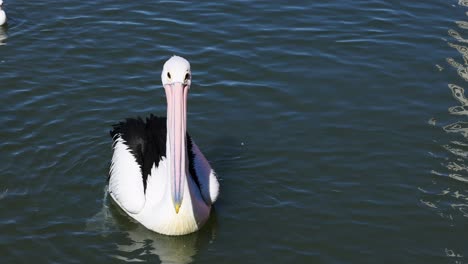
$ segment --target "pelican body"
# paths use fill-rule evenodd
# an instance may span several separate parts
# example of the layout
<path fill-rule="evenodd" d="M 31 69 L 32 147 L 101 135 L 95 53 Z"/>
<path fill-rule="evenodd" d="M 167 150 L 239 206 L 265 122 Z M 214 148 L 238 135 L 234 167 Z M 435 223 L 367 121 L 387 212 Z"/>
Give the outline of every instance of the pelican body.
<path fill-rule="evenodd" d="M 3 0 L 0 0 L 0 26 L 4 25 L 5 24 L 7 19 L 5 11 L 2 9 L 3 5 Z"/>
<path fill-rule="evenodd" d="M 173 56 L 164 65 L 161 77 L 167 100 L 167 118 L 151 115 L 144 120 L 140 118 L 129 118 L 124 121 L 114 125 L 110 134 L 113 141 L 113 153 L 109 176 L 108 192 L 118 206 L 131 217 L 149 229 L 165 235 L 183 235 L 197 231 L 208 219 L 212 205 L 216 201 L 219 191 L 219 183 L 216 175 L 209 163 L 193 140 L 186 131 L 187 95 L 191 85 L 191 72 L 189 62 L 180 56 Z"/>

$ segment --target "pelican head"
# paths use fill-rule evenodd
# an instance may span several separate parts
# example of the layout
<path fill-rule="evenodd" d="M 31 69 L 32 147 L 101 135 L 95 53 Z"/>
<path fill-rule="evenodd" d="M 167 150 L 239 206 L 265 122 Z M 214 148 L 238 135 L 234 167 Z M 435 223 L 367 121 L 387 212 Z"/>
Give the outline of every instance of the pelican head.
<path fill-rule="evenodd" d="M 0 0 L 0 26 L 6 23 L 6 15 L 4 11 L 2 10 L 3 4 L 3 0 Z"/>
<path fill-rule="evenodd" d="M 186 125 L 187 103 L 187 96 L 191 83 L 191 76 L 190 63 L 184 58 L 177 56 L 173 56 L 164 64 L 161 76 L 163 86 L 165 90 L 167 102 L 167 142 L 166 157 L 168 160 L 172 199 L 176 214 L 183 205 L 184 186 L 186 185 L 188 171 L 188 159 L 186 151 Z"/>
<path fill-rule="evenodd" d="M 180 83 L 190 87 L 191 83 L 191 76 L 190 63 L 185 59 L 181 57 L 173 55 L 170 59 L 165 62 L 161 76 L 162 83 L 164 86 L 176 83 Z"/>

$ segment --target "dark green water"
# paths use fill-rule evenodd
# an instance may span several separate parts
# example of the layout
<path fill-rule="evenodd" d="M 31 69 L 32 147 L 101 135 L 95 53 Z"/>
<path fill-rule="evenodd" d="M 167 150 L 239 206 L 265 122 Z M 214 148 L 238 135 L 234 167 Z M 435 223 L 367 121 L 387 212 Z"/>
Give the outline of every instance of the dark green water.
<path fill-rule="evenodd" d="M 2 263 L 110 263 L 128 261 L 146 261 L 154 263 L 468 263 L 468 247 L 465 241 L 468 223 L 468 101 L 463 95 L 468 79 L 468 3 L 452 1 L 308 1 L 226 1 L 217 3 L 178 1 L 24 1 L 4 0 L 10 24 L 0 29 L 0 254 Z M 112 149 L 108 132 L 112 124 L 126 117 L 153 114 L 165 115 L 165 100 L 160 78 L 161 64 L 174 53 L 191 60 L 193 74 L 188 120 L 189 131 L 217 171 L 221 181 L 221 195 L 208 224 L 199 232 L 184 237 L 167 237 L 150 232 L 123 215 L 106 196 L 104 192 Z"/>

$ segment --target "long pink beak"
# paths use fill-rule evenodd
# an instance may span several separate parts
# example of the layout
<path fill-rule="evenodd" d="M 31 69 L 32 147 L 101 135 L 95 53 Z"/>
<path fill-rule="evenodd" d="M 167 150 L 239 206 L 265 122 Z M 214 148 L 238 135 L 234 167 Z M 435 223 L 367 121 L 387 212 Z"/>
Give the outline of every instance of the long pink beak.
<path fill-rule="evenodd" d="M 181 82 L 164 85 L 167 101 L 167 127 L 168 147 L 167 151 L 169 163 L 169 167 L 172 187 L 171 188 L 173 202 L 176 213 L 178 213 L 182 203 L 184 191 L 184 186 L 186 182 L 188 163 L 187 164 L 186 141 L 186 124 L 187 102 L 187 97 L 189 86 L 185 85 Z"/>

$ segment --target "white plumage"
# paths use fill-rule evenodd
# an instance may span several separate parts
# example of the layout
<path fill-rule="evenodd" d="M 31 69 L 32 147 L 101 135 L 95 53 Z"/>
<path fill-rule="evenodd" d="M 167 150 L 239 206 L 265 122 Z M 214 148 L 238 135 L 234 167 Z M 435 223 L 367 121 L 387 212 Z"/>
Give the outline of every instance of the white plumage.
<path fill-rule="evenodd" d="M 7 20 L 6 14 L 4 10 L 2 8 L 3 4 L 3 0 L 0 0 L 0 26 L 5 24 Z"/>
<path fill-rule="evenodd" d="M 112 163 L 110 172 L 111 176 L 109 180 L 109 190 L 111 190 L 111 195 L 118 204 L 129 213 L 136 214 L 140 212 L 145 204 L 145 196 L 140 167 L 135 158 L 130 151 L 124 140 L 119 136 L 115 139 L 114 148 L 114 153 L 112 159 Z"/>
<path fill-rule="evenodd" d="M 212 203 L 216 201 L 219 191 L 219 184 L 214 171 L 196 146 L 195 157 L 195 161 L 197 173 L 200 177 L 201 192 L 190 176 L 186 182 L 184 197 L 184 206 L 181 206 L 180 210 L 177 214 L 172 205 L 170 186 L 170 174 L 167 173 L 168 167 L 167 159 L 163 158 L 159 163 L 158 167 L 153 166 L 151 173 L 148 177 L 147 182 L 146 195 L 143 191 L 143 187 L 140 169 L 128 147 L 124 144 L 120 136 L 114 147 L 114 152 L 111 167 L 111 176 L 109 180 L 109 192 L 114 201 L 130 216 L 142 224 L 149 229 L 162 234 L 171 235 L 183 235 L 197 231 L 208 219 Z"/>

